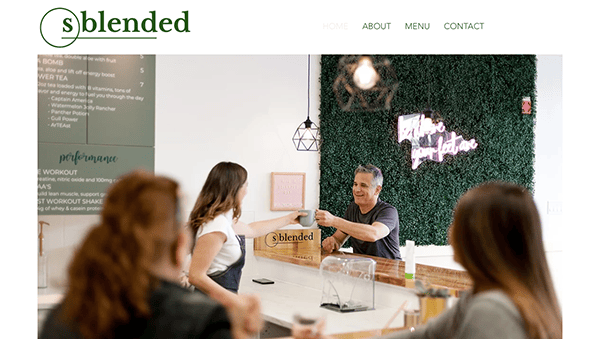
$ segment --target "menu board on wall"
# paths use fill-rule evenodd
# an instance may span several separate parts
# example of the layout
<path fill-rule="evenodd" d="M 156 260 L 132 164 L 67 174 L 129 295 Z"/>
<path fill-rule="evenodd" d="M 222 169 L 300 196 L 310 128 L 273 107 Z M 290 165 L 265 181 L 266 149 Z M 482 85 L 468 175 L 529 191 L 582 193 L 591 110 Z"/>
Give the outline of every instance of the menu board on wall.
<path fill-rule="evenodd" d="M 149 55 L 39 55 L 38 60 L 38 132 L 39 142 L 53 142 L 114 145 L 154 146 L 155 86 L 155 56 Z"/>
<path fill-rule="evenodd" d="M 79 55 L 39 55 L 38 60 L 38 142 L 56 142 L 85 144 L 87 139 L 88 94 L 87 89 L 87 57 Z"/>
<path fill-rule="evenodd" d="M 155 56 L 149 55 L 39 55 L 38 63 L 38 215 L 98 214 L 107 188 L 121 175 L 137 168 L 154 171 L 155 107 Z"/>
<path fill-rule="evenodd" d="M 38 214 L 47 215 L 98 214 L 101 208 L 106 190 L 120 175 L 135 169 L 154 171 L 154 147 L 136 147 L 85 145 L 52 144 L 40 143 L 38 151 Z"/>
<path fill-rule="evenodd" d="M 155 116 L 155 57 L 142 55 L 134 56 L 103 56 L 88 56 L 88 96 L 94 100 L 93 105 L 89 105 L 90 111 L 89 117 L 88 144 L 154 146 Z"/>

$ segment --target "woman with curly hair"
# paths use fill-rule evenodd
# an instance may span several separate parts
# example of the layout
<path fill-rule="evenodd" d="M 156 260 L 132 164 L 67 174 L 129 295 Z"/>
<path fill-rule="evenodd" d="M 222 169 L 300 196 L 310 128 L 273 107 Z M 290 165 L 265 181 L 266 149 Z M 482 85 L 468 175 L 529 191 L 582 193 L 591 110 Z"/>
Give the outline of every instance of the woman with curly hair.
<path fill-rule="evenodd" d="M 179 285 L 179 276 L 182 263 L 191 246 L 191 236 L 179 218 L 178 184 L 173 180 L 142 171 L 135 171 L 122 177 L 110 187 L 104 201 L 99 224 L 91 229 L 77 250 L 68 270 L 68 288 L 63 300 L 48 316 L 41 334 L 41 339 L 66 338 L 194 338 L 232 338 L 232 328 L 227 312 L 223 306 L 205 296 L 191 293 Z"/>

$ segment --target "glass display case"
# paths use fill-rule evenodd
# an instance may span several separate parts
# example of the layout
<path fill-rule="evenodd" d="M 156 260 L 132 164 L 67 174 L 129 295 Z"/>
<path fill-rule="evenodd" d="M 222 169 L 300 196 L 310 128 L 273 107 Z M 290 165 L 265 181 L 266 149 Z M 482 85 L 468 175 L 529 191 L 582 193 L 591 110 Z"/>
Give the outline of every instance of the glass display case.
<path fill-rule="evenodd" d="M 374 309 L 375 269 L 376 263 L 373 259 L 347 255 L 340 256 L 329 256 L 324 259 L 320 266 L 320 272 L 323 282 L 323 286 L 321 302 L 321 307 L 340 312 L 351 312 L 369 310 Z"/>

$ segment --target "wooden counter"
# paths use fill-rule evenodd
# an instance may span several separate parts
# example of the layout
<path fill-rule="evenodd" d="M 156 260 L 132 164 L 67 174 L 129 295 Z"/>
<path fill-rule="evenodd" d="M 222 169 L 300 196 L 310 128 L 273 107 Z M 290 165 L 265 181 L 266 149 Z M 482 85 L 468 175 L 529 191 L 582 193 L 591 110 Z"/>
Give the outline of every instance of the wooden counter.
<path fill-rule="evenodd" d="M 263 315 L 265 320 L 283 327 L 291 328 L 293 311 L 288 309 L 302 309 L 320 312 L 319 303 L 321 288 L 316 282 L 321 261 L 329 255 L 363 257 L 372 259 L 376 261 L 375 281 L 379 284 L 376 288 L 376 310 L 372 311 L 343 313 L 328 311 L 326 334 L 335 339 L 352 339 L 367 338 L 405 329 L 402 313 L 393 321 L 390 329 L 381 330 L 404 302 L 408 302 L 408 309 L 414 309 L 418 304 L 416 290 L 405 287 L 404 270 L 406 264 L 402 261 L 342 252 L 328 254 L 316 249 L 311 250 L 294 248 L 283 250 L 253 250 L 253 256 L 263 260 L 257 260 L 261 269 L 256 277 L 266 277 L 276 281 L 275 285 L 260 285 L 243 282 L 252 275 L 242 274 L 242 285 L 240 289 L 241 293 L 259 293 L 263 304 Z M 470 288 L 471 282 L 466 272 L 416 264 L 417 278 L 432 286 L 448 288 L 451 295 L 457 296 L 459 292 Z M 287 281 L 281 280 L 283 276 Z M 265 269 L 268 265 L 271 269 Z"/>
<path fill-rule="evenodd" d="M 356 256 L 370 258 L 376 261 L 375 281 L 399 286 L 406 287 L 406 282 L 404 276 L 405 262 L 401 260 L 396 260 L 338 251 L 328 254 L 317 248 L 296 248 L 276 249 L 254 249 L 254 255 L 257 256 L 302 266 L 315 268 L 319 268 L 322 260 L 330 255 L 343 256 Z M 449 269 L 419 264 L 416 264 L 416 279 L 435 287 L 443 287 L 453 290 L 460 291 L 472 288 L 472 282 L 467 273 L 463 271 Z"/>
<path fill-rule="evenodd" d="M 344 252 L 323 253 L 320 246 L 320 229 L 283 230 L 270 233 L 262 238 L 248 239 L 246 264 L 240 286 L 240 293 L 258 294 L 261 298 L 263 318 L 271 325 L 291 329 L 293 316 L 296 311 L 325 313 L 327 317 L 325 334 L 340 338 L 361 338 L 376 335 L 386 326 L 396 329 L 404 327 L 404 318 L 401 314 L 396 317 L 400 306 L 405 304 L 407 310 L 419 309 L 419 300 L 415 289 L 406 287 L 404 276 L 405 262 L 401 261 Z M 374 303 L 375 309 L 362 312 L 337 312 L 320 307 L 323 293 L 323 281 L 319 271 L 322 260 L 331 255 L 370 258 L 376 262 Z M 452 293 L 471 288 L 471 282 L 466 272 L 455 270 L 416 264 L 416 277 L 427 284 L 447 288 Z M 275 281 L 270 285 L 260 285 L 252 282 L 252 278 L 265 278 Z M 290 334 L 282 334 L 275 337 L 284 337 Z"/>

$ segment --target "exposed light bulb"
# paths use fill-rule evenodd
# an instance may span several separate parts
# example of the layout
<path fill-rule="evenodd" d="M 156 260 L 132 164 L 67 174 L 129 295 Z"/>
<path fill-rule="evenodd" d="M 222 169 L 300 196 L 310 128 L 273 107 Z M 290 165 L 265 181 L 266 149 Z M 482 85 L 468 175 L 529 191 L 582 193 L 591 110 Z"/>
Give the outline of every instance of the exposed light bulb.
<path fill-rule="evenodd" d="M 427 117 L 421 120 L 421 131 L 427 134 L 431 134 L 430 133 L 434 126 L 433 124 L 433 120 L 431 118 Z"/>
<path fill-rule="evenodd" d="M 358 66 L 354 73 L 353 78 L 354 82 L 356 86 L 364 90 L 370 89 L 375 85 L 379 78 L 379 76 L 374 68 L 371 58 L 367 57 L 361 57 L 358 62 Z"/>

